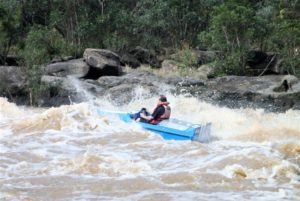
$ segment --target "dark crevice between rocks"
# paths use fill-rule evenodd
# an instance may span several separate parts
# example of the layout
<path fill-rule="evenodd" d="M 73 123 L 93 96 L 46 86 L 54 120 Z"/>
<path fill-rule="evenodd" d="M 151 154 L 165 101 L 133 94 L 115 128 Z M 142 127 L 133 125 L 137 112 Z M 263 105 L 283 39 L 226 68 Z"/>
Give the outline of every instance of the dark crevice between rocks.
<path fill-rule="evenodd" d="M 82 79 L 91 79 L 96 80 L 100 77 L 102 76 L 102 70 L 98 68 L 92 67 L 90 67 L 88 72 L 84 77 L 83 75 Z"/>
<path fill-rule="evenodd" d="M 24 59 L 20 57 L 10 55 L 6 56 L 4 56 L 0 54 L 0 65 L 7 66 L 18 66 L 23 63 L 24 63 Z"/>
<path fill-rule="evenodd" d="M 101 69 L 93 67 L 90 67 L 89 71 L 88 72 L 82 79 L 89 79 L 96 80 L 103 76 L 118 76 L 122 75 L 122 71 L 121 67 L 117 68 L 113 66 L 106 65 Z"/>

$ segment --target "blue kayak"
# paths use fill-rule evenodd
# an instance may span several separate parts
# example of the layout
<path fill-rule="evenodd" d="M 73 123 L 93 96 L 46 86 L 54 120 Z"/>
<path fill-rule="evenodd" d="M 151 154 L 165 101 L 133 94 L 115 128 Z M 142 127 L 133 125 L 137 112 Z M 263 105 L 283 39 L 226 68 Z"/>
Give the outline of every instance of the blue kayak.
<path fill-rule="evenodd" d="M 197 141 L 203 143 L 209 143 L 211 140 L 211 123 L 207 123 L 206 125 L 193 124 L 183 121 L 172 118 L 161 122 L 155 125 L 147 123 L 138 122 L 131 119 L 130 116 L 131 113 L 123 112 L 112 111 L 108 111 L 97 108 L 97 113 L 102 116 L 112 116 L 116 117 L 125 122 L 130 123 L 137 123 L 147 130 L 160 134 L 164 139 L 169 140 L 188 140 Z"/>

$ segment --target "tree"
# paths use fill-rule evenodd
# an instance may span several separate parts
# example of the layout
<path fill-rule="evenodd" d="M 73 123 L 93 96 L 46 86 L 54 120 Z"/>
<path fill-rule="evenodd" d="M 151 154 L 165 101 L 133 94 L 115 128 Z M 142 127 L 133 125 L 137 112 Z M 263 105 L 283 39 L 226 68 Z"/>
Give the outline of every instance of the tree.
<path fill-rule="evenodd" d="M 278 24 L 274 37 L 278 44 L 276 48 L 280 53 L 284 59 L 283 64 L 285 71 L 289 74 L 300 75 L 300 10 L 299 12 L 300 5 L 300 1 L 296 1 L 292 4 L 284 4 L 281 8 L 277 22 Z"/>
<path fill-rule="evenodd" d="M 41 79 L 43 72 L 43 66 L 47 63 L 54 57 L 58 55 L 63 55 L 66 50 L 68 46 L 65 41 L 63 37 L 54 28 L 50 29 L 44 26 L 36 25 L 30 28 L 31 29 L 26 38 L 25 43 L 25 47 L 23 51 L 23 55 L 25 59 L 26 70 L 27 78 L 27 83 L 26 87 L 30 98 L 30 104 L 36 104 L 36 102 L 42 94 L 42 93 L 45 88 L 41 83 Z"/>
<path fill-rule="evenodd" d="M 261 33 L 256 24 L 261 22 L 263 20 L 258 16 L 256 16 L 254 11 L 251 7 L 247 2 L 240 1 L 236 1 L 232 0 L 220 5 L 214 7 L 214 12 L 212 13 L 212 17 L 210 27 L 208 31 L 201 32 L 199 35 L 200 42 L 206 44 L 206 46 L 212 49 L 216 50 L 221 51 L 219 65 L 224 73 L 231 74 L 240 74 L 245 73 L 246 67 L 246 58 L 247 54 L 252 47 L 255 37 L 255 33 Z"/>
<path fill-rule="evenodd" d="M 6 59 L 7 56 L 12 46 L 17 43 L 18 35 L 18 30 L 20 26 L 19 17 L 20 19 L 20 8 L 18 5 L 17 1 L 11 0 L 13 1 L 10 1 L 0 0 L 0 64 L 5 65 Z"/>

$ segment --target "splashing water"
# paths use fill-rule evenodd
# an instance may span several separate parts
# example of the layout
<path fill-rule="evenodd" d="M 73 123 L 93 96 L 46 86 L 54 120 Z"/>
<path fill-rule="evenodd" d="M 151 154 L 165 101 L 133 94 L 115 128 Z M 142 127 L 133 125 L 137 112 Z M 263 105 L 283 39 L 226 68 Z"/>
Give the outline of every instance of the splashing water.
<path fill-rule="evenodd" d="M 203 144 L 187 141 L 166 141 L 156 134 L 146 131 L 134 124 L 127 124 L 117 119 L 97 115 L 95 111 L 96 107 L 125 111 L 136 111 L 142 107 L 153 108 L 157 98 L 149 95 L 141 88 L 137 88 L 132 100 L 129 104 L 118 108 L 112 105 L 109 100 L 92 97 L 88 97 L 92 102 L 77 104 L 55 108 L 38 108 L 20 107 L 8 102 L 6 99 L 0 98 L 0 200 L 188 200 L 298 200 L 300 193 L 300 124 L 300 112 L 291 110 L 284 113 L 267 113 L 262 110 L 244 109 L 231 109 L 224 107 L 220 107 L 191 98 L 166 94 L 173 110 L 172 116 L 176 118 L 194 123 L 203 123 L 212 122 L 213 127 L 212 134 L 215 140 L 209 144 Z"/>

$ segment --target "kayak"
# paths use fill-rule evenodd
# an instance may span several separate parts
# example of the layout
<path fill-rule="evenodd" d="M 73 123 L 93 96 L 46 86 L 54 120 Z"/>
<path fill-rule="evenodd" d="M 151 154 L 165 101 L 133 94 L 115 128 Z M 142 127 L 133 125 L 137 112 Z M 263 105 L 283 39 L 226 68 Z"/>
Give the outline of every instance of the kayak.
<path fill-rule="evenodd" d="M 133 113 L 114 111 L 109 111 L 97 108 L 98 115 L 103 116 L 116 117 L 123 121 L 127 123 L 136 123 L 140 125 L 144 129 L 151 131 L 160 135 L 167 140 L 186 140 L 197 141 L 203 143 L 209 143 L 211 140 L 211 128 L 212 124 L 208 123 L 204 125 L 194 124 L 176 119 L 172 118 L 165 120 L 161 121 L 160 123 L 155 125 L 147 123 L 139 122 L 134 120 L 129 116 Z"/>

